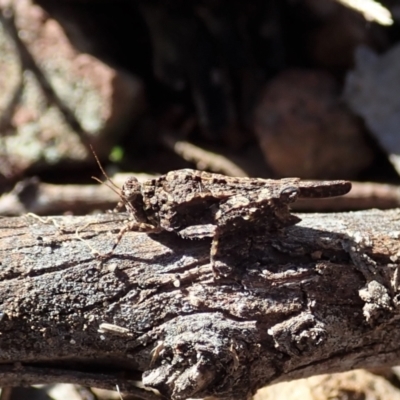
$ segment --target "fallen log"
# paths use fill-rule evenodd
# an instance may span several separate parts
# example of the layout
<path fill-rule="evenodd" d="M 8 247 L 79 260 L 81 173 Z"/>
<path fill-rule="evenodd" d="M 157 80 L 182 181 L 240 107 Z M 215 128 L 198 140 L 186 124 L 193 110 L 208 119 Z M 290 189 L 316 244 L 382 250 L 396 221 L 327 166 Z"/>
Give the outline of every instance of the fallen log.
<path fill-rule="evenodd" d="M 112 256 L 101 260 L 95 253 L 105 254 L 110 250 L 126 214 L 44 218 L 30 214 L 20 217 L 0 219 L 0 386 L 17 386 L 54 382 L 67 382 L 113 389 L 134 393 L 144 399 L 166 398 L 181 399 L 213 396 L 223 399 L 246 399 L 260 387 L 273 383 L 325 373 L 400 364 L 399 294 L 400 210 L 328 214 L 302 214 L 300 223 L 274 235 L 253 238 L 252 256 L 238 280 L 221 279 L 214 276 L 209 257 L 210 239 L 187 241 L 167 232 L 156 235 L 130 232 L 125 235 Z"/>

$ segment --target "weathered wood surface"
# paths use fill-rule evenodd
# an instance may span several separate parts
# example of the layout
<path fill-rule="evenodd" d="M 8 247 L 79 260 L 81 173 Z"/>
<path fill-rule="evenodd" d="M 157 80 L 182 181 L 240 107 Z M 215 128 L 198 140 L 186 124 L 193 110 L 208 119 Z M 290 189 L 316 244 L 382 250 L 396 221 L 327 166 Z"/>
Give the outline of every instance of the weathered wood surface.
<path fill-rule="evenodd" d="M 110 249 L 122 222 L 123 214 L 82 217 L 61 217 L 42 219 L 32 216 L 0 219 L 0 386 L 10 386 L 49 382 L 73 382 L 100 387 L 115 388 L 136 393 L 143 398 L 156 398 L 155 393 L 139 389 L 142 384 L 158 390 L 163 396 L 182 399 L 212 395 L 226 399 L 245 399 L 259 387 L 272 383 L 335 371 L 400 363 L 399 261 L 400 247 L 400 210 L 301 215 L 304 221 L 282 233 L 252 241 L 252 256 L 240 282 L 216 281 L 209 263 L 210 240 L 193 241 L 181 239 L 171 233 L 150 236 L 138 233 L 127 233 L 113 256 L 102 262 L 95 258 L 90 247 L 104 253 Z"/>

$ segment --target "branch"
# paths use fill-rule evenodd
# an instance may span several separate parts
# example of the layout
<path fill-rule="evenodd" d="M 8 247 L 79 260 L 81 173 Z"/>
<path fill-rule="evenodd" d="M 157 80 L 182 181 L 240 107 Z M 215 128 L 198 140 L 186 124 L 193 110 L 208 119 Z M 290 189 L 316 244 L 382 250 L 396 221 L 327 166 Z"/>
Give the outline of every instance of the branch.
<path fill-rule="evenodd" d="M 83 217 L 59 217 L 43 219 L 29 215 L 22 217 L 0 219 L 0 350 L 0 385 L 10 386 L 57 381 L 77 383 L 112 389 L 117 385 L 123 391 L 134 391 L 140 398 L 155 399 L 158 394 L 175 399 L 214 396 L 225 399 L 245 399 L 263 385 L 325 373 L 398 364 L 400 360 L 399 295 L 400 214 L 398 210 L 384 212 L 373 210 L 369 212 L 303 215 L 301 224 L 271 236 L 254 238 L 252 255 L 240 281 L 222 281 L 215 278 L 209 263 L 210 240 L 189 241 L 168 232 L 152 236 L 133 232 L 126 234 L 112 257 L 101 262 L 93 256 L 92 250 L 108 253 L 123 222 L 124 214 Z M 143 385 L 156 391 L 144 391 Z"/>
<path fill-rule="evenodd" d="M 68 210 L 76 214 L 89 214 L 93 209 L 100 210 L 112 210 L 120 199 L 117 194 L 104 185 L 93 184 L 89 185 L 66 185 L 52 184 L 41 182 L 36 176 L 19 181 L 11 191 L 0 196 L 0 215 L 8 216 L 19 215 L 30 212 L 41 215 L 52 215 L 62 213 Z M 370 182 L 363 183 L 357 182 L 352 182 L 352 190 L 348 194 L 339 197 L 316 199 L 299 199 L 291 207 L 298 212 L 311 211 L 326 211 L 363 210 L 370 208 L 388 209 L 400 207 L 400 189 L 398 185 L 382 184 Z M 129 176 L 135 176 L 141 182 L 155 177 L 154 176 L 141 173 L 119 173 L 112 177 L 113 182 L 121 188 Z"/>

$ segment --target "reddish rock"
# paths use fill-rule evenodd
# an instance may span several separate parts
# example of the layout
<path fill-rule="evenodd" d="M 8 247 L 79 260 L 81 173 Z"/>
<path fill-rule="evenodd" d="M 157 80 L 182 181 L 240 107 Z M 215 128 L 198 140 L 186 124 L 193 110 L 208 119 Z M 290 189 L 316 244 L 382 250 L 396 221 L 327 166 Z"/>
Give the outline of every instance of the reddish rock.
<path fill-rule="evenodd" d="M 255 131 L 258 136 L 261 148 L 268 163 L 278 176 L 296 176 L 315 179 L 326 178 L 353 178 L 372 161 L 373 152 L 366 142 L 364 136 L 363 129 L 356 117 L 341 103 L 335 81 L 326 73 L 314 71 L 296 70 L 288 70 L 278 76 L 268 84 L 263 93 L 255 112 Z"/>
<path fill-rule="evenodd" d="M 0 154 L 0 174 L 11 179 L 14 171 L 20 172 L 35 163 L 54 163 L 63 159 L 78 160 L 85 159 L 88 153 L 88 142 L 95 142 L 100 149 L 107 141 L 107 148 L 115 142 L 119 135 L 143 109 L 146 104 L 143 85 L 139 79 L 110 67 L 92 56 L 81 53 L 73 47 L 58 22 L 48 16 L 44 10 L 28 0 L 0 0 L 0 6 L 4 9 L 11 4 L 14 11 L 14 21 L 8 17 L 5 24 L 0 24 L 0 115 L 4 116 L 0 121 L 0 133 L 4 136 L 2 148 L 7 150 Z M 17 37 L 13 36 L 13 23 L 18 31 Z M 9 169 L 3 168 L 7 163 Z M 8 164 L 14 164 L 12 169 Z"/>

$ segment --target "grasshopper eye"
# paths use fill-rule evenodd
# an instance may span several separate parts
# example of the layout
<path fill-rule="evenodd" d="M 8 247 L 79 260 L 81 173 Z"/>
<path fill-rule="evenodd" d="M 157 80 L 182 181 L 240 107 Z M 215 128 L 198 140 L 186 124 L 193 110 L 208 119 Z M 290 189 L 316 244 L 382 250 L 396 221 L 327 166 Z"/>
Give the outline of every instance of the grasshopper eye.
<path fill-rule="evenodd" d="M 132 192 L 141 190 L 140 189 L 140 184 L 135 176 L 130 176 L 127 180 L 123 186 L 125 189 L 130 191 Z"/>
<path fill-rule="evenodd" d="M 293 186 L 288 186 L 281 190 L 280 195 L 280 199 L 289 203 L 296 201 L 297 198 L 299 194 L 299 190 L 297 187 Z"/>

